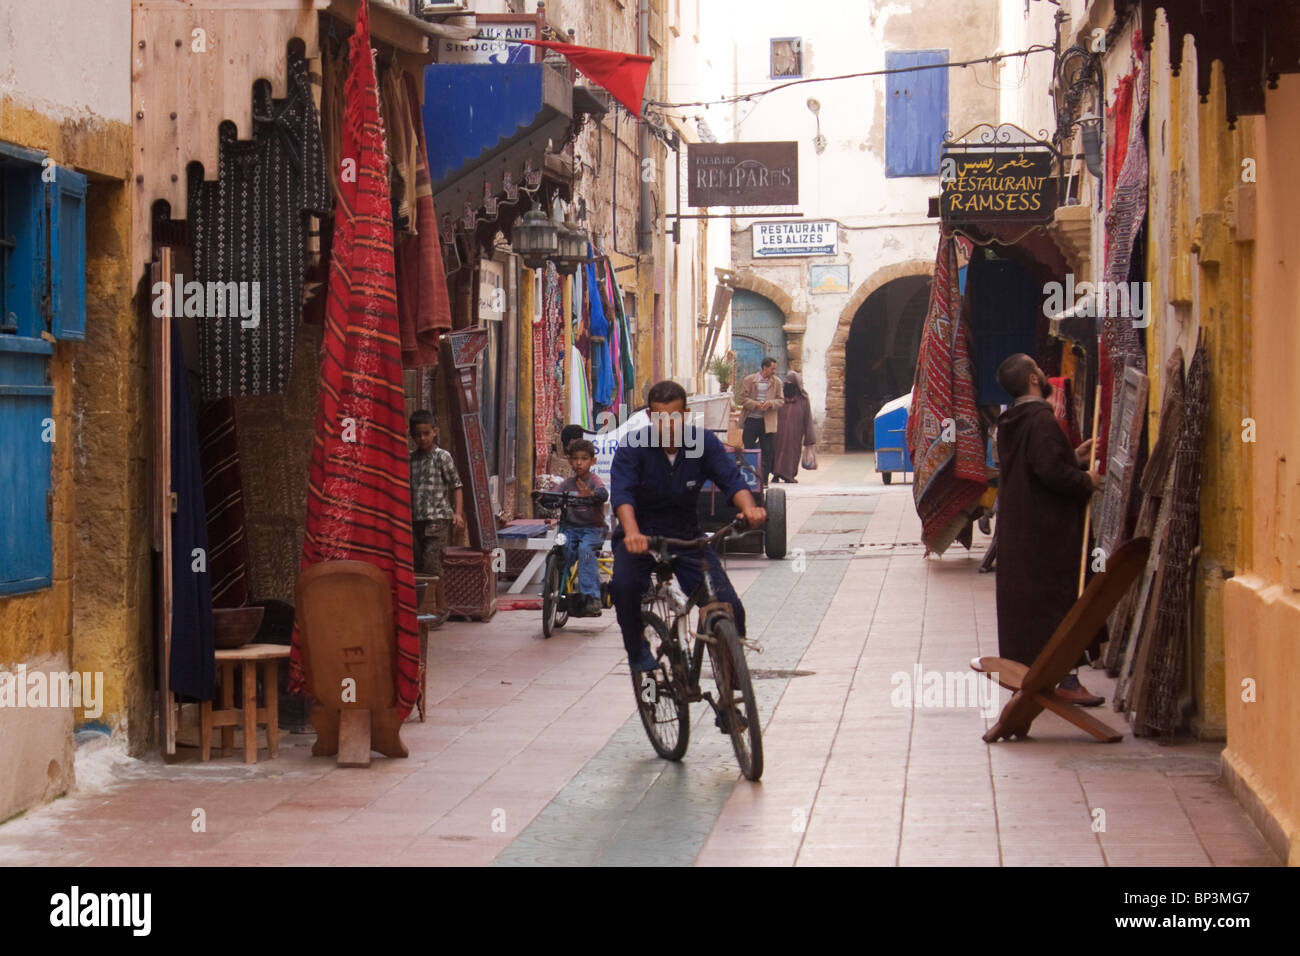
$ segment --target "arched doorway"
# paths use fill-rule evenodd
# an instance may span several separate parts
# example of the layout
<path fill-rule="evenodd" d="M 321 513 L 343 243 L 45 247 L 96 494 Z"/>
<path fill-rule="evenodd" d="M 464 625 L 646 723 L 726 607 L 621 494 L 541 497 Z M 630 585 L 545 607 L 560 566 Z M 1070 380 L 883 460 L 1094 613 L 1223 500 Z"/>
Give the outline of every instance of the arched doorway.
<path fill-rule="evenodd" d="M 788 366 L 784 313 L 775 303 L 763 296 L 745 289 L 736 289 L 731 300 L 731 349 L 737 354 L 737 367 L 733 379 L 738 383 L 746 376 L 759 370 L 763 358 L 769 356 L 777 360 L 778 374 L 784 376 Z"/>
<path fill-rule="evenodd" d="M 844 438 L 846 450 L 874 449 L 873 419 L 876 413 L 884 403 L 907 393 L 912 387 L 924 318 L 929 299 L 930 277 L 921 275 L 904 277 L 887 282 L 869 295 L 853 316 L 845 348 L 845 431 Z"/>

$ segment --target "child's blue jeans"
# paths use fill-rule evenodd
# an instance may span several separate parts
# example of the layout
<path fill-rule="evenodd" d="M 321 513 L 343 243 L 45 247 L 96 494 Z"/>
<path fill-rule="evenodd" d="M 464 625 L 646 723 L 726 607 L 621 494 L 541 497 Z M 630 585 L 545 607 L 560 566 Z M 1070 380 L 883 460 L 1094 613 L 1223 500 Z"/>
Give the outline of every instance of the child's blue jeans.
<path fill-rule="evenodd" d="M 578 580 L 576 590 L 584 596 L 591 598 L 599 598 L 600 594 L 597 555 L 601 547 L 604 535 L 604 527 L 576 526 L 566 526 L 561 529 L 566 536 L 566 555 L 565 564 L 566 570 L 571 567 L 576 553 L 578 564 Z"/>

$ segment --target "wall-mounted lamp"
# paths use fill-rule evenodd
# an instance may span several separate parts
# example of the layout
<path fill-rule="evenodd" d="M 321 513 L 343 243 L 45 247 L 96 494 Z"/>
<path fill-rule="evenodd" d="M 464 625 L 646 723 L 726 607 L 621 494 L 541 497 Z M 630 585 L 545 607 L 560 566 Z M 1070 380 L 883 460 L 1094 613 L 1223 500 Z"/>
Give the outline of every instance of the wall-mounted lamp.
<path fill-rule="evenodd" d="M 559 252 L 558 230 L 556 222 L 539 209 L 535 208 L 522 217 L 512 230 L 512 247 L 522 258 L 526 266 L 532 269 L 541 268 Z"/>
<path fill-rule="evenodd" d="M 818 100 L 814 98 L 809 98 L 806 102 L 807 107 L 813 114 L 816 120 L 817 126 L 817 132 L 813 141 L 815 151 L 819 154 L 823 153 L 827 144 L 826 138 L 820 133 L 820 120 L 819 116 L 820 104 Z"/>
<path fill-rule="evenodd" d="M 1086 165 L 1090 173 L 1101 180 L 1103 176 L 1101 149 L 1101 118 L 1090 112 L 1078 118 L 1074 124 L 1080 128 L 1081 135 Z"/>

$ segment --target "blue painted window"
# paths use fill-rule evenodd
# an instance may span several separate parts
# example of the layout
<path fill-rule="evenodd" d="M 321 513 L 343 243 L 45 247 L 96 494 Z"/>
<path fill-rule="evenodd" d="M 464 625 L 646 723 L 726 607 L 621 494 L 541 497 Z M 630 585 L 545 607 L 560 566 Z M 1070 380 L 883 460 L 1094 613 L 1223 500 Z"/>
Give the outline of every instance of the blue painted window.
<path fill-rule="evenodd" d="M 948 126 L 948 69 L 927 69 L 886 75 L 886 177 L 933 176 L 938 175 L 941 147 Z M 886 53 L 886 69 L 891 70 L 949 62 L 946 50 L 890 51 Z"/>
<path fill-rule="evenodd" d="M 44 333 L 56 339 L 85 339 L 85 177 L 68 169 L 41 166 L 44 155 L 0 142 L 0 595 L 19 593 L 50 586 L 52 580 L 51 469 L 54 434 L 49 363 L 54 347 Z"/>

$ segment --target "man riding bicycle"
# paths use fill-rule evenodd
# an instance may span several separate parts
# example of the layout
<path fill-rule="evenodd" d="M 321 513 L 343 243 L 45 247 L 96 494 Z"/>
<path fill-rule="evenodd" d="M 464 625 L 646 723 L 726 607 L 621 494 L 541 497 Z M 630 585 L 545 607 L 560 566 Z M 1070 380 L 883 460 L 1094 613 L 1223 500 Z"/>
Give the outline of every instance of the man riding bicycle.
<path fill-rule="evenodd" d="M 634 672 L 652 670 L 658 665 L 643 634 L 640 600 L 649 587 L 655 561 L 649 554 L 649 535 L 690 539 L 700 536 L 696 505 L 704 482 L 710 479 L 741 513 L 751 528 L 761 527 L 766 519 L 766 510 L 757 506 L 735 462 L 712 431 L 687 425 L 687 394 L 675 381 L 661 381 L 650 389 L 647 400 L 652 423 L 623 437 L 611 465 L 611 503 L 618 521 L 612 540 L 614 563 L 611 591 L 630 666 Z M 745 636 L 744 609 L 715 552 L 707 550 L 679 552 L 674 568 L 677 581 L 688 595 L 697 588 L 706 565 L 711 569 L 718 597 L 731 605 L 738 634 Z"/>

